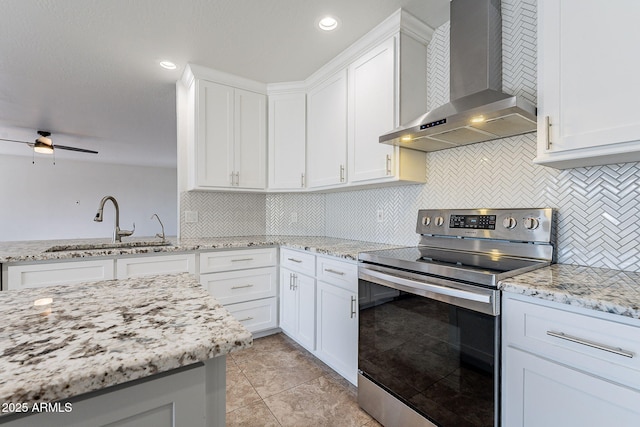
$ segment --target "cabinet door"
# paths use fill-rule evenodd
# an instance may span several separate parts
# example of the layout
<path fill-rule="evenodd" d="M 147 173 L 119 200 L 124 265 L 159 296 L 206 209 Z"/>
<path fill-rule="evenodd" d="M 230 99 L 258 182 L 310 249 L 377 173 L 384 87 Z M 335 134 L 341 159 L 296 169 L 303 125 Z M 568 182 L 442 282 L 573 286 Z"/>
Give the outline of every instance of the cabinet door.
<path fill-rule="evenodd" d="M 265 95 L 239 89 L 235 89 L 235 127 L 234 170 L 236 174 L 236 182 L 235 186 L 241 188 L 262 189 L 266 188 L 266 99 Z"/>
<path fill-rule="evenodd" d="M 306 97 L 304 93 L 272 95 L 269 98 L 269 189 L 297 189 L 304 188 L 305 168 L 306 115 Z"/>
<path fill-rule="evenodd" d="M 336 74 L 308 92 L 308 187 L 319 187 L 345 184 L 347 180 L 347 90 L 346 69 Z"/>
<path fill-rule="evenodd" d="M 637 24 L 637 18 L 640 14 L 640 2 L 631 0 L 608 2 L 586 2 L 579 0 L 540 0 L 538 8 L 538 51 L 538 109 L 539 125 L 538 129 L 539 147 L 537 161 L 544 160 L 545 155 L 572 150 L 580 150 L 566 155 L 575 158 L 586 156 L 596 157 L 608 154 L 612 144 L 624 143 L 640 140 L 640 118 L 636 110 L 637 100 L 640 96 L 640 85 L 636 84 L 636 71 L 640 64 L 638 56 L 630 53 L 637 51 L 637 41 L 640 37 L 640 28 Z M 551 145 L 547 145 L 546 116 L 550 121 L 548 137 Z M 618 161 L 629 161 L 634 159 L 622 156 Z"/>
<path fill-rule="evenodd" d="M 234 140 L 234 88 L 202 80 L 197 80 L 197 87 L 196 150 L 195 154 L 196 176 L 196 183 L 198 187 L 228 187 L 232 185 L 232 174 L 234 170 L 233 158 Z"/>
<path fill-rule="evenodd" d="M 297 341 L 306 348 L 311 351 L 315 351 L 316 323 L 316 307 L 315 300 L 316 296 L 315 285 L 315 279 L 301 274 L 296 274 L 294 278 L 294 288 L 297 294 L 298 302 L 298 326 Z"/>
<path fill-rule="evenodd" d="M 503 392 L 503 414 L 502 425 L 509 426 L 542 427 L 553 426 L 572 427 L 616 425 L 617 426 L 637 426 L 640 418 L 640 392 L 570 368 L 516 349 L 508 348 L 504 362 L 506 367 L 503 378 L 505 384 Z"/>
<path fill-rule="evenodd" d="M 316 325 L 315 312 L 315 279 L 296 272 L 281 268 L 280 285 L 280 328 L 295 340 L 310 351 L 314 351 L 315 347 Z"/>
<path fill-rule="evenodd" d="M 395 119 L 397 102 L 395 78 L 395 39 L 391 38 L 356 61 L 349 68 L 349 133 L 348 138 L 350 159 L 349 176 L 350 182 L 355 182 L 388 177 L 394 174 L 395 151 L 398 150 L 393 146 L 379 143 L 379 136 L 393 129 L 396 125 Z"/>
<path fill-rule="evenodd" d="M 46 263 L 5 265 L 7 282 L 3 284 L 3 289 L 10 290 L 29 288 L 36 288 L 54 285 L 62 285 L 85 282 L 109 280 L 114 278 L 114 261 L 111 259 L 99 259 L 101 260 L 79 261 Z"/>
<path fill-rule="evenodd" d="M 293 286 L 294 274 L 292 271 L 282 268 L 281 267 L 280 274 L 280 328 L 288 335 L 294 338 L 297 336 L 298 312 L 298 298 Z"/>
<path fill-rule="evenodd" d="M 356 385 L 357 377 L 358 318 L 357 299 L 357 294 L 333 285 L 318 281 L 317 314 L 318 319 L 317 340 L 317 356 L 352 383 Z"/>

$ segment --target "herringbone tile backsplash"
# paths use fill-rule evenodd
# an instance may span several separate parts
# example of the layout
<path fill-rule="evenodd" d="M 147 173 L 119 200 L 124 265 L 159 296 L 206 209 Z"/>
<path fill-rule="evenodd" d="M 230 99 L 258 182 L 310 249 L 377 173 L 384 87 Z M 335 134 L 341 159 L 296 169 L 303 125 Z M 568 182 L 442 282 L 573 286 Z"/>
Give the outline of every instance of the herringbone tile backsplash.
<path fill-rule="evenodd" d="M 573 169 L 561 171 L 532 164 L 536 151 L 536 133 L 427 154 L 426 166 L 427 184 L 323 194 L 228 195 L 211 194 L 204 196 L 183 193 L 180 203 L 193 207 L 197 205 L 212 209 L 206 220 L 216 222 L 212 225 L 187 228 L 188 233 L 208 235 L 259 234 L 259 230 L 271 234 L 320 235 L 394 244 L 413 245 L 419 240 L 415 232 L 416 211 L 421 208 L 479 208 L 553 207 L 557 209 L 557 232 L 558 262 L 640 271 L 640 232 L 637 226 L 640 222 L 640 163 Z M 536 0 L 503 0 L 503 91 L 518 94 L 536 103 Z M 428 110 L 449 100 L 449 25 L 445 24 L 436 30 L 430 45 L 427 66 L 429 78 Z M 376 221 L 377 209 L 383 209 L 384 219 L 381 224 Z M 241 209 L 255 208 L 250 217 Z M 236 213 L 224 214 L 228 204 Z M 296 213 L 297 221 L 291 222 L 291 213 Z"/>
<path fill-rule="evenodd" d="M 181 238 L 205 237 L 241 236 L 262 235 L 266 233 L 266 195 L 259 194 L 201 192 L 182 192 L 180 196 L 180 234 Z M 198 221 L 194 223 L 186 223 L 185 218 L 185 211 L 195 211 L 198 215 Z"/>

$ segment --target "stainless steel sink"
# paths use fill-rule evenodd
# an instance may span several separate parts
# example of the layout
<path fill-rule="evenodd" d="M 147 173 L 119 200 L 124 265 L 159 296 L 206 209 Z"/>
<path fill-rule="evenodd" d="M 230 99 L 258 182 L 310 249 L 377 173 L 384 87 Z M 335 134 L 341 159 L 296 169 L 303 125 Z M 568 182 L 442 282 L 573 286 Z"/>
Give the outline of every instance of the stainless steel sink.
<path fill-rule="evenodd" d="M 170 246 L 173 244 L 168 241 L 137 241 L 133 242 L 126 242 L 104 243 L 60 245 L 53 246 L 44 251 L 45 252 L 79 251 L 88 250 L 113 249 L 123 249 L 134 248 L 155 247 Z"/>

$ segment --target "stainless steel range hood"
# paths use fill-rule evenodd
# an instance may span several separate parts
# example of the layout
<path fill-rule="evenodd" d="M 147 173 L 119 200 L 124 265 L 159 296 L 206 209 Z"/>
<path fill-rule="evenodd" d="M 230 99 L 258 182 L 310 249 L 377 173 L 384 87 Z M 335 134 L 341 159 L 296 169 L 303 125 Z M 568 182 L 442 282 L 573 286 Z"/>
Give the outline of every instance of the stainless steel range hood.
<path fill-rule="evenodd" d="M 502 93 L 502 29 L 500 0 L 452 0 L 450 10 L 450 102 L 417 118 L 409 123 L 380 137 L 379 142 L 425 151 L 434 151 L 532 132 L 536 130 L 536 107 L 523 98 Z"/>

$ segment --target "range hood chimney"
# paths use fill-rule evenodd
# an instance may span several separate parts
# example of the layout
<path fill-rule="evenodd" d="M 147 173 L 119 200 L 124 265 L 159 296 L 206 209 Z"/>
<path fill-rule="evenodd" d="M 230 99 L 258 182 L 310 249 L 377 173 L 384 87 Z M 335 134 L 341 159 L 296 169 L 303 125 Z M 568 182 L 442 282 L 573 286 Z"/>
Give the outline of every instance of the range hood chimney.
<path fill-rule="evenodd" d="M 380 137 L 379 142 L 428 152 L 517 135 L 536 131 L 536 107 L 523 98 L 502 93 L 502 29 L 500 0 L 451 0 L 450 12 L 450 102 L 419 117 L 411 122 Z"/>

